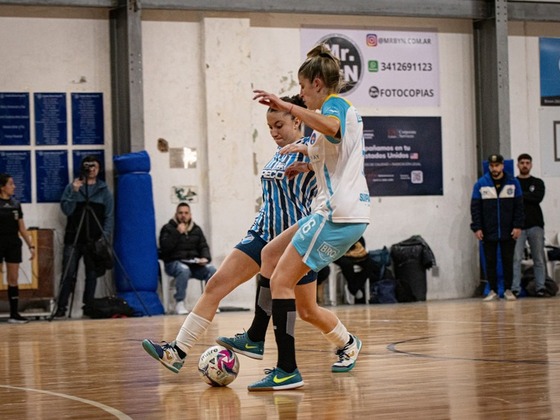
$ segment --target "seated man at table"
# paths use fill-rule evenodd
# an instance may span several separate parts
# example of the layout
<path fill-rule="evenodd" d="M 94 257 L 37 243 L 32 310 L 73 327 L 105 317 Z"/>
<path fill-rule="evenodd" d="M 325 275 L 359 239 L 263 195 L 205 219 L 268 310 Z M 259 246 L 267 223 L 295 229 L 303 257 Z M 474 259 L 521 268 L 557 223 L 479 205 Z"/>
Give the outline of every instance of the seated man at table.
<path fill-rule="evenodd" d="M 164 262 L 165 273 L 175 278 L 176 292 L 174 296 L 176 302 L 175 313 L 180 314 L 187 314 L 188 312 L 185 306 L 185 301 L 188 282 L 191 277 L 207 282 L 217 269 L 210 264 L 211 256 L 208 244 L 201 228 L 193 222 L 189 204 L 182 202 L 177 207 L 175 215 L 161 230 L 159 240 L 161 258 Z"/>

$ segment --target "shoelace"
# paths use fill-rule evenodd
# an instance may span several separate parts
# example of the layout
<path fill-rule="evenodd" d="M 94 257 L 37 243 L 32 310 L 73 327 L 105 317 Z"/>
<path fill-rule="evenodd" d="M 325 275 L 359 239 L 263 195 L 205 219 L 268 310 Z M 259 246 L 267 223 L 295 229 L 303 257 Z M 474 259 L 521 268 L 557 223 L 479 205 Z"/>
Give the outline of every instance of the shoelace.
<path fill-rule="evenodd" d="M 347 353 L 346 352 L 350 346 L 348 345 L 347 344 L 344 348 L 340 349 L 337 350 L 336 353 L 339 358 L 339 361 L 348 360 L 349 360 L 349 357 Z"/>
<path fill-rule="evenodd" d="M 235 336 L 235 338 L 236 340 L 244 338 L 244 337 L 246 333 L 245 329 L 243 333 L 237 333 Z"/>
<path fill-rule="evenodd" d="M 174 347 L 172 343 L 167 343 L 169 342 L 162 341 L 161 344 L 160 343 L 162 349 L 165 350 L 171 349 L 171 350 L 175 351 Z"/>
<path fill-rule="evenodd" d="M 274 373 L 276 369 L 277 368 L 265 368 L 264 371 L 265 375 L 269 375 Z"/>
<path fill-rule="evenodd" d="M 339 359 L 339 361 L 348 360 L 349 358 L 347 354 L 346 354 L 344 349 L 338 349 L 336 353 Z"/>

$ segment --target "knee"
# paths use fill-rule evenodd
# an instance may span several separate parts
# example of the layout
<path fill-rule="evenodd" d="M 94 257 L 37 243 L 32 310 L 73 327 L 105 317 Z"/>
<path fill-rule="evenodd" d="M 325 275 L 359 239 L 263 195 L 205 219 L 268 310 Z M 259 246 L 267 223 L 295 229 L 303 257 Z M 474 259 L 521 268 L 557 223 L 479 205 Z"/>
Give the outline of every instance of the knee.
<path fill-rule="evenodd" d="M 266 246 L 261 250 L 261 260 L 264 261 L 266 260 L 267 261 L 270 263 L 274 262 L 273 261 L 272 256 L 273 258 L 274 253 L 271 248 L 272 247 Z"/>
<path fill-rule="evenodd" d="M 232 291 L 228 284 L 224 282 L 217 278 L 216 279 L 208 282 L 207 283 L 204 289 L 203 296 L 205 296 L 205 301 L 219 302 Z"/>
<path fill-rule="evenodd" d="M 314 321 L 317 319 L 318 315 L 316 308 L 304 307 L 298 307 L 297 310 L 299 316 L 302 320 L 311 324 L 314 324 Z"/>
<path fill-rule="evenodd" d="M 186 264 L 177 264 L 174 268 L 173 272 L 169 274 L 175 277 L 181 277 L 187 279 L 187 280 L 191 278 L 192 276 L 191 270 L 189 268 Z"/>

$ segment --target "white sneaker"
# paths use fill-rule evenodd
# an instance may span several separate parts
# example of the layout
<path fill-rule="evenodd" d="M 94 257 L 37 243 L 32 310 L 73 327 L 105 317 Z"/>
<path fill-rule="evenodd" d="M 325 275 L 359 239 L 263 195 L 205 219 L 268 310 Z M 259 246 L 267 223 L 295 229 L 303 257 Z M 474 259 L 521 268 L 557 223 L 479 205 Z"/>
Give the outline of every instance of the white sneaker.
<path fill-rule="evenodd" d="M 510 291 L 509 289 L 504 292 L 504 296 L 507 301 L 515 301 L 516 299 L 516 297 L 511 290 Z"/>
<path fill-rule="evenodd" d="M 186 357 L 181 357 L 179 354 L 174 342 L 169 343 L 165 342 L 158 344 L 148 339 L 144 339 L 141 345 L 150 356 L 159 361 L 167 368 L 175 373 L 179 372 L 183 365 Z"/>
<path fill-rule="evenodd" d="M 175 309 L 175 313 L 181 315 L 185 315 L 189 313 L 184 304 L 184 301 L 178 301 L 176 304 Z"/>
<path fill-rule="evenodd" d="M 488 294 L 488 295 L 482 300 L 486 302 L 490 301 L 499 300 L 499 297 L 492 289 Z"/>
<path fill-rule="evenodd" d="M 360 339 L 355 336 L 351 336 L 353 339 L 351 344 L 347 343 L 344 348 L 337 350 L 336 353 L 339 358 L 339 360 L 332 365 L 331 372 L 347 372 L 353 369 L 356 363 L 357 358 L 360 351 L 362 347 L 362 343 Z"/>

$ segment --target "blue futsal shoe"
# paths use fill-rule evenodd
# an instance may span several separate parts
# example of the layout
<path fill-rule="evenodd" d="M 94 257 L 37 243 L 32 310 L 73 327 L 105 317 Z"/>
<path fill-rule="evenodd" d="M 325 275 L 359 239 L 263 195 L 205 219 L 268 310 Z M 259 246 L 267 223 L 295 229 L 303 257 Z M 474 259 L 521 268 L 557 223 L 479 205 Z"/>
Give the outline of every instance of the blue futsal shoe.
<path fill-rule="evenodd" d="M 235 352 L 246 356 L 255 359 L 262 360 L 264 352 L 264 341 L 254 342 L 250 340 L 246 331 L 236 334 L 233 338 L 223 337 L 218 337 L 216 340 L 217 343 Z"/>
<path fill-rule="evenodd" d="M 263 391 L 286 390 L 302 387 L 304 384 L 301 374 L 297 368 L 292 373 L 288 373 L 277 367 L 272 369 L 265 369 L 265 373 L 267 376 L 259 381 L 248 386 L 248 391 Z"/>

